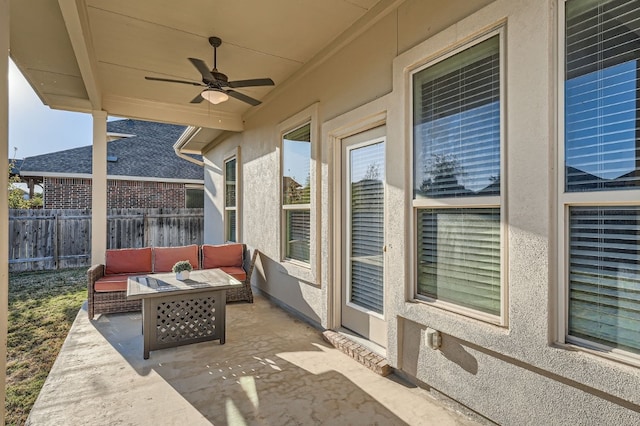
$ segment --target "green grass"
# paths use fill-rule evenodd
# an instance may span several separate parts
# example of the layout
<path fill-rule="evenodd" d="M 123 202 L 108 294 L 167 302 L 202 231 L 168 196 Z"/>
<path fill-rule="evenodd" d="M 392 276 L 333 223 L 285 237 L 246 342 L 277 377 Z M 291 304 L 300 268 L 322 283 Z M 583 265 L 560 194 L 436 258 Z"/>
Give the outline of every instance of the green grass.
<path fill-rule="evenodd" d="M 23 425 L 52 366 L 72 324 L 86 296 L 86 268 L 54 271 L 11 273 L 9 279 L 9 311 L 7 345 L 7 352 L 6 425 Z"/>

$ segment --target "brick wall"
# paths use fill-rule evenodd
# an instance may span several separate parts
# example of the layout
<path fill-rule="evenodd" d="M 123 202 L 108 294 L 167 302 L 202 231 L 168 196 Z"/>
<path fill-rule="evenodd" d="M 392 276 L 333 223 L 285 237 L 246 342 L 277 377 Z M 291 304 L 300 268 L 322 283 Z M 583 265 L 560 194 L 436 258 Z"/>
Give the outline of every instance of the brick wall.
<path fill-rule="evenodd" d="M 185 185 L 180 183 L 172 183 L 136 181 L 107 180 L 107 208 L 185 208 Z M 67 209 L 80 209 L 91 208 L 91 179 L 71 178 L 44 178 L 44 208 Z"/>

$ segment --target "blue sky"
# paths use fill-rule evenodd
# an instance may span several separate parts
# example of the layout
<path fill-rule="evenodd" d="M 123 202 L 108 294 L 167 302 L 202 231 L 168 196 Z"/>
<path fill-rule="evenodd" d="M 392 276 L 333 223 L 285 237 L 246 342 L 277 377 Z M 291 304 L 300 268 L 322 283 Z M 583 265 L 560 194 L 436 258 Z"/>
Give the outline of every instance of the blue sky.
<path fill-rule="evenodd" d="M 566 82 L 566 164 L 604 179 L 615 179 L 634 170 L 636 161 L 636 76 L 637 62 L 633 60 L 573 78 Z"/>
<path fill-rule="evenodd" d="M 81 146 L 92 145 L 92 115 L 54 110 L 44 105 L 13 63 L 9 60 L 9 158 L 14 158 L 14 151 L 16 147 L 15 158 L 21 158 L 68 149 Z"/>
<path fill-rule="evenodd" d="M 310 174 L 310 162 L 311 146 L 310 142 L 290 141 L 292 140 L 284 139 L 284 150 L 285 154 L 283 160 L 283 165 L 284 175 L 290 177 L 301 185 L 305 185 Z"/>

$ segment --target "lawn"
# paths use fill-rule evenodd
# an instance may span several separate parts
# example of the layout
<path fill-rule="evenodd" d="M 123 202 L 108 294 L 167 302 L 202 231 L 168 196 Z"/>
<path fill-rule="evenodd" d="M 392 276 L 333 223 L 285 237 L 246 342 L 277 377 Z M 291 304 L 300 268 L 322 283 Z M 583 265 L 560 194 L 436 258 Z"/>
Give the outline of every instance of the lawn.
<path fill-rule="evenodd" d="M 54 271 L 11 273 L 9 279 L 9 311 L 7 345 L 7 370 L 6 425 L 23 425 L 54 362 L 71 326 L 86 296 L 86 268 Z"/>

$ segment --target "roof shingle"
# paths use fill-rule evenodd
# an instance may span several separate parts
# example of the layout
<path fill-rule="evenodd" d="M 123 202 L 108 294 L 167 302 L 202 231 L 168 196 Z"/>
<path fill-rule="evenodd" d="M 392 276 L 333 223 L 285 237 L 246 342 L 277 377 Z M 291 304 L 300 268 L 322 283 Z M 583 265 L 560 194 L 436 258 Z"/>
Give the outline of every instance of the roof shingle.
<path fill-rule="evenodd" d="M 173 145 L 184 131 L 185 126 L 128 119 L 107 122 L 107 132 L 135 135 L 107 142 L 107 155 L 118 159 L 107 163 L 107 175 L 179 179 L 203 180 L 204 176 L 203 168 L 179 157 L 174 152 Z M 20 173 L 27 175 L 36 175 L 42 173 L 92 174 L 92 145 L 24 158 Z M 193 157 L 199 159 L 199 155 Z"/>

